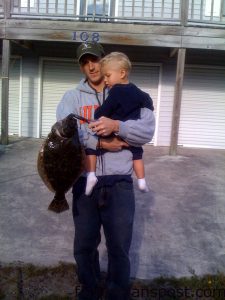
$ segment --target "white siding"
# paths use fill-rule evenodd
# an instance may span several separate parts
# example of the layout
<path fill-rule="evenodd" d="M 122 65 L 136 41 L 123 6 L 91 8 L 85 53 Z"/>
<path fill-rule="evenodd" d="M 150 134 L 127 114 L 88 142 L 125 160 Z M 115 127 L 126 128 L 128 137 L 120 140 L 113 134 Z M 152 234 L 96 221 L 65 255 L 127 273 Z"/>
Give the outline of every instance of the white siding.
<path fill-rule="evenodd" d="M 9 135 L 18 135 L 19 133 L 19 122 L 20 118 L 19 116 L 20 94 L 20 72 L 21 60 L 18 58 L 13 58 L 10 60 L 9 79 L 9 109 L 8 107 L 9 112 L 8 116 L 9 120 L 8 129 Z M 1 127 L 1 103 L 3 102 L 0 102 L 0 129 Z M 0 80 L 0 100 L 1 98 L 1 87 L 2 83 Z M 1 67 L 0 65 L 0 73 L 1 71 L 2 65 Z"/>
<path fill-rule="evenodd" d="M 38 110 L 39 78 L 38 70 L 39 64 L 38 66 L 39 61 L 38 58 L 31 58 L 23 58 L 22 73 L 23 74 L 22 79 L 22 91 L 21 114 L 21 135 L 25 137 L 37 137 L 37 122 Z"/>
<path fill-rule="evenodd" d="M 225 69 L 203 68 L 200 67 L 196 68 L 186 67 L 185 71 L 183 93 L 182 98 L 181 115 L 179 135 L 179 139 L 178 143 L 187 146 L 203 147 L 212 148 L 225 149 Z"/>

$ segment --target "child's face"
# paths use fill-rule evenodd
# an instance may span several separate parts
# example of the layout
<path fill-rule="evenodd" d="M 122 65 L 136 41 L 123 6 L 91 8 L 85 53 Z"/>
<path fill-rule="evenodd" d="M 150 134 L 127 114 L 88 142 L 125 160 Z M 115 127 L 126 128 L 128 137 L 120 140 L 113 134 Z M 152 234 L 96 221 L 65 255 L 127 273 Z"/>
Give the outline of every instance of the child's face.
<path fill-rule="evenodd" d="M 127 83 L 127 78 L 126 71 L 118 66 L 113 66 L 112 62 L 104 66 L 101 70 L 104 77 L 105 84 L 110 88 L 116 84 L 122 84 Z"/>

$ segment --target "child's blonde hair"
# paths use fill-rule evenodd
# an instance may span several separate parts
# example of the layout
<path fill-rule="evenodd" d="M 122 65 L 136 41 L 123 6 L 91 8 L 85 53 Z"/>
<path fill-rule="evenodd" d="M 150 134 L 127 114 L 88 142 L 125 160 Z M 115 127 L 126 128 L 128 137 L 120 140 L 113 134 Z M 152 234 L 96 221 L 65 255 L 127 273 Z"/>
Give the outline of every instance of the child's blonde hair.
<path fill-rule="evenodd" d="M 121 52 L 111 52 L 111 53 L 102 58 L 100 62 L 101 63 L 101 67 L 103 67 L 108 64 L 112 62 L 115 62 L 121 69 L 125 69 L 125 72 L 126 70 L 128 74 L 130 73 L 132 66 L 130 61 L 127 55 Z"/>

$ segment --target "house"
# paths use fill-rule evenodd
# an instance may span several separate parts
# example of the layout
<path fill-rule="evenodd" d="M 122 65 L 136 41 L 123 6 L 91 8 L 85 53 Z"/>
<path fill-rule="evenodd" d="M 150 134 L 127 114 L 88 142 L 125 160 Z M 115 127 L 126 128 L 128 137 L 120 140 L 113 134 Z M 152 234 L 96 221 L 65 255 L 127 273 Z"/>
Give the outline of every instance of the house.
<path fill-rule="evenodd" d="M 39 138 L 46 136 L 55 120 L 55 112 L 57 104 L 66 90 L 75 87 L 81 76 L 75 56 L 77 46 L 82 42 L 93 41 L 102 43 L 107 53 L 115 50 L 125 52 L 130 58 L 133 64 L 131 80 L 150 94 L 154 102 L 156 121 L 156 132 L 152 143 L 157 146 L 170 146 L 171 155 L 175 153 L 177 145 L 208 148 L 225 149 L 225 0 L 83 0 L 0 0 L 0 35 L 2 46 L 2 80 L 1 133 L 2 143 L 7 143 L 8 135 Z"/>

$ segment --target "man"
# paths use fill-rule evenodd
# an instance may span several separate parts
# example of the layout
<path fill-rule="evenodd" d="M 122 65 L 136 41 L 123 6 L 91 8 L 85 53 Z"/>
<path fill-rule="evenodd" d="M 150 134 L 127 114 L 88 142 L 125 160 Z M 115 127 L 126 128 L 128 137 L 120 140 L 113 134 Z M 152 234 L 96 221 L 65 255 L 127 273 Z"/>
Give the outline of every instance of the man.
<path fill-rule="evenodd" d="M 75 227 L 74 256 L 77 264 L 78 276 L 82 289 L 78 296 L 78 300 L 95 300 L 100 299 L 99 284 L 101 280 L 100 276 L 99 255 L 97 249 L 101 239 L 100 228 L 103 226 L 108 254 L 107 300 L 129 300 L 130 263 L 129 258 L 129 251 L 131 242 L 135 207 L 133 186 L 131 177 L 132 171 L 132 153 L 126 149 L 127 144 L 134 146 L 140 146 L 150 141 L 154 133 L 155 121 L 152 111 L 144 107 L 141 111 L 141 118 L 137 120 L 130 120 L 123 122 L 103 117 L 91 123 L 88 129 L 86 124 L 80 123 L 84 146 L 91 149 L 102 148 L 106 149 L 97 162 L 96 173 L 98 177 L 98 182 L 90 196 L 85 195 L 86 178 L 82 175 L 73 188 L 73 214 Z M 99 63 L 104 54 L 104 50 L 100 44 L 94 43 L 82 43 L 77 50 L 77 56 L 81 71 L 85 77 L 76 88 L 65 93 L 57 108 L 57 120 L 62 119 L 73 112 L 89 119 L 93 119 L 95 108 L 102 104 L 107 95 L 107 90 L 105 86 Z M 115 134 L 115 138 L 104 138 L 113 133 Z"/>

